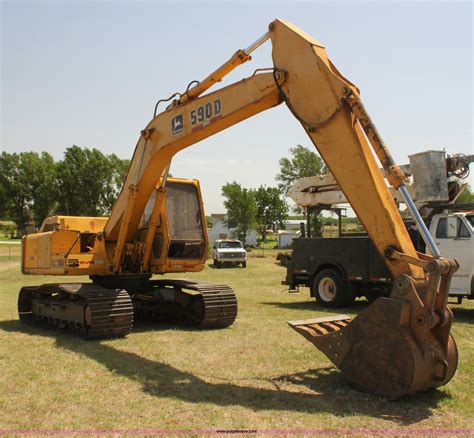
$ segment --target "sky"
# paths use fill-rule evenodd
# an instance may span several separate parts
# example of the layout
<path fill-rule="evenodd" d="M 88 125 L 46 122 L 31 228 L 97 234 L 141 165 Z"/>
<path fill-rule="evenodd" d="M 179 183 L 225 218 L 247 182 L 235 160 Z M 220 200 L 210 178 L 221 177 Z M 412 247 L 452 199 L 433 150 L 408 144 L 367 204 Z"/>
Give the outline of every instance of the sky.
<path fill-rule="evenodd" d="M 156 100 L 184 91 L 189 81 L 202 79 L 224 62 L 239 48 L 245 48 L 267 31 L 268 24 L 276 17 L 289 20 L 325 45 L 330 57 L 342 74 L 358 86 L 366 107 L 397 162 L 407 164 L 409 154 L 429 149 L 445 150 L 449 153 L 473 154 L 473 6 L 471 2 L 320 2 L 222 1 L 216 2 L 99 1 L 0 1 L 1 27 L 1 134 L 0 149 L 8 152 L 47 151 L 60 161 L 66 148 L 74 144 L 130 159 L 141 131 L 150 122 Z M 200 179 L 207 214 L 224 212 L 221 188 L 226 182 L 237 181 L 245 187 L 274 186 L 280 157 L 289 156 L 289 148 L 298 144 L 313 147 L 306 134 L 283 104 L 182 151 L 172 160 L 172 176 Z M 234 71 L 221 85 L 229 84 L 250 75 L 258 68 L 272 66 L 268 42 L 252 54 L 253 60 Z"/>

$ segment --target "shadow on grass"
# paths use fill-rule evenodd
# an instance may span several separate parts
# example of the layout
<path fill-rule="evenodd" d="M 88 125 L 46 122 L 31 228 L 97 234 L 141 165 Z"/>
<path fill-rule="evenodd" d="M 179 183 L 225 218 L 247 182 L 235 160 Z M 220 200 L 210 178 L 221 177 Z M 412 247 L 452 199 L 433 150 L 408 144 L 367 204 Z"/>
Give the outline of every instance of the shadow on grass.
<path fill-rule="evenodd" d="M 465 323 L 474 324 L 474 308 L 462 308 L 451 306 L 450 307 L 453 312 L 454 318 L 454 322 L 460 322 Z"/>
<path fill-rule="evenodd" d="M 288 302 L 261 302 L 257 303 L 260 304 L 277 307 L 285 309 L 294 310 L 306 310 L 314 312 L 335 314 L 336 313 L 341 313 L 358 314 L 369 305 L 366 300 L 358 300 L 354 302 L 354 304 L 349 307 L 330 309 L 324 308 L 318 305 L 311 296 L 308 301 Z"/>
<path fill-rule="evenodd" d="M 166 330 L 174 330 L 191 332 L 198 331 L 202 331 L 202 328 L 196 327 L 189 323 L 175 321 L 163 319 L 156 319 L 150 316 L 142 315 L 138 316 L 134 316 L 133 333 L 154 332 L 152 331 L 158 332 Z"/>
<path fill-rule="evenodd" d="M 430 417 L 440 401 L 449 396 L 442 391 L 433 389 L 395 402 L 389 402 L 381 398 L 359 392 L 345 380 L 335 368 L 311 369 L 301 373 L 284 375 L 260 381 L 273 384 L 274 389 L 258 388 L 247 384 L 252 380 L 225 380 L 214 383 L 205 381 L 203 377 L 187 371 L 183 371 L 164 363 L 144 358 L 134 353 L 118 350 L 109 345 L 96 341 L 84 341 L 66 333 L 61 333 L 32 326 L 24 325 L 15 320 L 0 322 L 0 329 L 9 332 L 19 332 L 24 334 L 54 338 L 58 348 L 75 352 L 98 362 L 113 372 L 140 383 L 144 392 L 154 396 L 177 399 L 190 403 L 210 403 L 220 406 L 233 406 L 237 405 L 254 410 L 277 411 L 289 411 L 307 413 L 318 413 L 323 412 L 343 417 L 360 415 L 387 420 L 404 425 L 409 425 Z M 291 391 L 282 387 L 290 385 L 294 388 L 300 386 L 315 392 L 311 394 Z"/>

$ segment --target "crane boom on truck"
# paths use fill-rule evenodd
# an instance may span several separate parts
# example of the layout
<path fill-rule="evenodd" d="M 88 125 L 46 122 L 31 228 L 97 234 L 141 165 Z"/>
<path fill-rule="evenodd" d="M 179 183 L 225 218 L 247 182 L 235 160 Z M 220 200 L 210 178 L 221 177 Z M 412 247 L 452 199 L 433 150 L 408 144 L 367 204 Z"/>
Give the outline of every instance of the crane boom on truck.
<path fill-rule="evenodd" d="M 406 177 L 412 177 L 411 183 L 406 186 L 412 198 L 420 211 L 429 211 L 430 204 L 449 203 L 454 203 L 468 185 L 454 180 L 449 180 L 450 176 L 465 179 L 469 174 L 469 166 L 474 160 L 474 155 L 455 154 L 447 157 L 445 151 L 424 151 L 409 156 L 410 164 L 401 165 L 400 168 Z M 295 181 L 289 189 L 288 195 L 299 207 L 308 208 L 349 203 L 334 177 L 330 174 L 325 175 L 305 177 Z M 404 202 L 401 195 L 394 187 L 388 187 L 396 203 Z M 383 169 L 379 169 L 384 174 Z"/>
<path fill-rule="evenodd" d="M 365 227 L 396 280 L 390 298 L 380 299 L 352 320 L 344 316 L 315 321 L 292 322 L 291 326 L 306 337 L 342 370 L 343 374 L 361 388 L 391 399 L 448 383 L 457 367 L 457 350 L 450 332 L 453 316 L 446 303 L 450 279 L 457 266 L 455 261 L 442 258 L 437 250 L 432 257 L 416 252 L 376 162 L 376 157 L 380 160 L 391 185 L 399 190 L 412 211 L 428 246 L 435 247 L 406 190 L 405 177 L 392 158 L 363 105 L 357 87 L 341 75 L 329 58 L 323 45 L 290 23 L 277 19 L 270 24 L 269 31 L 247 49 L 238 51 L 225 63 L 201 82 L 178 95 L 166 109 L 154 117 L 141 133 L 121 192 L 108 219 L 55 217 L 46 220 L 39 233 L 23 237 L 23 272 L 27 274 L 64 275 L 90 275 L 93 284 L 54 284 L 21 289 L 19 300 L 20 319 L 27 321 L 46 321 L 84 331 L 95 336 L 127 333 L 131 326 L 130 295 L 136 307 L 158 312 L 163 304 L 204 326 L 223 326 L 231 324 L 236 314 L 235 296 L 229 287 L 169 280 L 150 280 L 153 273 L 185 272 L 203 269 L 208 249 L 198 183 L 167 179 L 171 158 L 181 150 L 254 115 L 284 102 L 306 131 Z M 202 94 L 237 66 L 251 59 L 249 54 L 268 39 L 272 42 L 273 67 L 266 71 L 256 70 L 252 76 L 208 94 Z"/>

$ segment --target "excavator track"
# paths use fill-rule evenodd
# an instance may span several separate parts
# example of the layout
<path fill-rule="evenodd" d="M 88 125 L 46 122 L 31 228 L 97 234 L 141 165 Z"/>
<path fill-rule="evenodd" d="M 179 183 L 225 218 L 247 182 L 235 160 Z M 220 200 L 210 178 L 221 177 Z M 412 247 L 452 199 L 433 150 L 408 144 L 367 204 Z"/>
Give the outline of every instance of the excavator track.
<path fill-rule="evenodd" d="M 237 299 L 234 290 L 227 285 L 196 282 L 181 280 L 159 280 L 153 281 L 153 285 L 162 288 L 172 288 L 192 297 L 191 301 L 183 310 L 183 316 L 184 320 L 200 328 L 222 328 L 227 327 L 233 324 L 237 316 L 238 310 Z"/>
<path fill-rule="evenodd" d="M 125 336 L 131 331 L 133 324 L 133 307 L 130 297 L 126 291 L 117 289 L 113 290 L 87 283 L 77 284 L 50 284 L 34 287 L 23 287 L 20 291 L 18 302 L 19 319 L 23 322 L 30 323 L 72 332 L 79 334 L 86 339 L 94 339 Z"/>

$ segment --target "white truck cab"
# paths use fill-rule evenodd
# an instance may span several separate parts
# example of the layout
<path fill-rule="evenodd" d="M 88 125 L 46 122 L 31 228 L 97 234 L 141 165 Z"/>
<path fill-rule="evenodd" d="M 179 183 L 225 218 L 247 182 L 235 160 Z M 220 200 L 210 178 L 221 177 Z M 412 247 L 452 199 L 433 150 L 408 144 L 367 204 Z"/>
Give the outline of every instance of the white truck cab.
<path fill-rule="evenodd" d="M 453 276 L 450 289 L 450 296 L 458 297 L 459 302 L 463 298 L 474 299 L 474 211 L 469 212 L 456 212 L 435 214 L 431 221 L 429 229 L 442 255 L 447 258 L 454 258 L 459 262 L 460 268 Z"/>
<path fill-rule="evenodd" d="M 221 268 L 224 264 L 241 264 L 244 269 L 246 267 L 247 257 L 247 253 L 242 244 L 239 240 L 219 239 L 214 243 L 212 253 L 214 267 Z"/>

